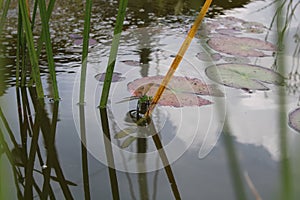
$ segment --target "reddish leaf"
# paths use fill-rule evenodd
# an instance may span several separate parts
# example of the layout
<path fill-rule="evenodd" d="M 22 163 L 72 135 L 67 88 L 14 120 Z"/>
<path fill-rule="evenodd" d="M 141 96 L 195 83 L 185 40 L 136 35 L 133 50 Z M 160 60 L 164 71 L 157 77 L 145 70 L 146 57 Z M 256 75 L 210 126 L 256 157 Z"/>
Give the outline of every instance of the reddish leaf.
<path fill-rule="evenodd" d="M 159 99 L 159 104 L 165 106 L 172 106 L 176 107 L 189 106 L 200 106 L 204 105 L 211 104 L 211 102 L 196 95 L 206 95 L 223 96 L 223 93 L 214 86 L 203 83 L 200 79 L 184 77 L 174 76 L 169 83 L 160 100 Z M 143 95 L 154 96 L 164 76 L 153 76 L 151 77 L 147 77 L 141 78 L 129 83 L 128 86 L 129 91 L 135 96 L 141 96 Z"/>

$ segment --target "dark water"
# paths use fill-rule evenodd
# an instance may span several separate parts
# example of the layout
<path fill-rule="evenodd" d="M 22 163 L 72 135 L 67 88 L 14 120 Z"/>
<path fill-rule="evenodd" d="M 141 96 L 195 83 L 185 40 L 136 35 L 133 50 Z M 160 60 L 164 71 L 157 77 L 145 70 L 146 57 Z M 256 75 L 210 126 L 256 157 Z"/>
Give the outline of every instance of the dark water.
<path fill-rule="evenodd" d="M 232 163 L 228 157 L 225 136 L 221 134 L 223 120 L 215 116 L 214 106 L 178 108 L 166 107 L 159 107 L 152 117 L 160 136 L 167 157 L 171 165 L 166 168 L 157 151 L 157 142 L 149 136 L 135 140 L 128 148 L 120 151 L 118 147 L 125 140 L 112 138 L 118 131 L 129 126 L 124 119 L 128 110 L 135 107 L 136 103 L 118 104 L 123 97 L 130 96 L 126 86 L 128 82 L 138 78 L 154 75 L 164 75 L 203 2 L 192 0 L 185 1 L 181 0 L 129 1 L 117 60 L 116 69 L 126 79 L 112 85 L 108 115 L 111 134 L 111 143 L 105 143 L 99 111 L 96 107 L 99 101 L 102 84 L 97 81 L 94 76 L 105 71 L 109 53 L 118 6 L 118 1 L 94 1 L 91 25 L 91 37 L 88 62 L 86 105 L 77 106 L 79 90 L 78 83 L 81 64 L 81 37 L 83 30 L 84 6 L 81 1 L 58 1 L 51 18 L 50 23 L 57 77 L 61 100 L 58 104 L 52 101 L 51 83 L 45 55 L 40 60 L 41 74 L 46 96 L 45 103 L 37 102 L 32 88 L 15 88 L 17 3 L 13 1 L 1 41 L 0 76 L 0 99 L 3 116 L 1 120 L 1 132 L 4 136 L 0 144 L 1 174 L 1 187 L 8 192 L 8 199 L 41 199 L 43 194 L 49 194 L 54 199 L 133 199 L 174 199 L 179 196 L 183 199 L 235 199 L 234 177 L 238 174 L 232 173 Z M 280 151 L 277 127 L 278 113 L 277 89 L 271 86 L 272 91 L 249 94 L 239 90 L 227 88 L 226 106 L 234 142 L 234 146 L 248 199 L 256 199 L 244 177 L 247 172 L 262 199 L 276 199 L 280 193 Z M 222 17 L 231 16 L 248 21 L 254 21 L 269 27 L 274 10 L 269 1 L 221 1 L 214 1 L 205 23 L 216 22 Z M 205 78 L 204 69 L 208 64 L 196 58 L 197 53 L 206 50 L 198 45 L 206 42 L 200 31 L 188 52 L 178 73 L 185 76 L 189 75 Z M 293 40 L 299 31 L 299 22 L 293 20 L 286 37 L 289 48 L 286 54 L 288 68 L 287 73 L 298 67 L 295 60 L 300 58 L 292 54 L 299 44 Z M 291 82 L 293 88 L 287 95 L 287 110 L 297 107 L 299 92 L 297 80 Z M 299 133 L 287 127 L 288 140 L 291 152 L 298 152 Z M 274 62 L 274 57 L 251 59 L 247 62 L 271 67 Z M 114 156 L 114 166 L 117 170 L 107 167 L 110 148 Z M 124 59 L 138 62 L 137 67 L 123 63 Z M 269 33 L 267 29 L 260 35 L 249 35 L 263 39 Z M 271 28 L 269 40 L 274 41 L 274 28 Z M 135 156 L 134 152 L 149 153 L 144 156 Z M 218 62 L 235 58 L 229 56 Z M 36 38 L 40 32 L 38 27 L 35 31 Z M 296 158 L 293 167 L 298 165 Z M 81 130 L 83 123 L 86 131 Z M 5 124 L 4 117 L 9 124 Z"/>

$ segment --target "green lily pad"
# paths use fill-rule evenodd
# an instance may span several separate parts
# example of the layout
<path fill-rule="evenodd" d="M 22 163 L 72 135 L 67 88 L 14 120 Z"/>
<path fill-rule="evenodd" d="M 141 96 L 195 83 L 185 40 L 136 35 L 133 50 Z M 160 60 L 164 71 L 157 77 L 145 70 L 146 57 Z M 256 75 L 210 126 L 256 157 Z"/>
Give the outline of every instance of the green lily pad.
<path fill-rule="evenodd" d="M 294 110 L 290 113 L 289 114 L 289 126 L 298 132 L 300 132 L 300 108 L 298 108 Z"/>
<path fill-rule="evenodd" d="M 245 64 L 230 63 L 226 64 L 220 64 L 207 67 L 205 71 L 207 76 L 212 80 L 224 85 L 240 89 L 249 90 L 270 90 L 262 83 L 266 83 L 278 85 L 284 85 L 284 77 L 274 71 L 270 69 L 255 65 Z"/>

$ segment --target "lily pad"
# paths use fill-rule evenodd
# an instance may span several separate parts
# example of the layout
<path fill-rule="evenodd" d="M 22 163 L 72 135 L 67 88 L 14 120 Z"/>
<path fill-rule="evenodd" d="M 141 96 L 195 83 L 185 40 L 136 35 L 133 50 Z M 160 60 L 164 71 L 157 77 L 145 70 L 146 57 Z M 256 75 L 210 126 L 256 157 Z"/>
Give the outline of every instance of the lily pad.
<path fill-rule="evenodd" d="M 275 51 L 275 47 L 272 43 L 265 41 L 253 38 L 247 37 L 240 37 L 228 36 L 220 35 L 212 38 L 208 40 L 208 45 L 213 49 L 217 51 L 232 55 L 238 56 L 249 57 L 260 57 L 269 56 L 262 51 Z"/>
<path fill-rule="evenodd" d="M 247 64 L 245 63 L 250 63 L 251 61 L 249 58 L 245 57 L 223 57 L 223 60 L 228 63 L 243 63 Z"/>
<path fill-rule="evenodd" d="M 200 106 L 204 105 L 211 104 L 211 102 L 198 96 L 199 95 L 206 95 L 223 96 L 223 94 L 216 86 L 212 85 L 208 85 L 204 83 L 199 79 L 195 78 L 182 77 L 178 76 L 173 76 L 158 103 L 159 105 L 166 106 L 182 107 L 183 106 Z M 163 79 L 163 76 L 154 76 L 150 77 L 144 77 L 131 82 L 127 85 L 130 92 L 135 96 L 139 97 L 145 95 L 145 94 L 149 96 L 154 96 L 159 86 Z"/>
<path fill-rule="evenodd" d="M 69 36 L 73 41 L 74 44 L 80 46 L 83 44 L 83 36 L 79 34 L 70 34 Z M 97 41 L 94 39 L 90 38 L 89 41 L 89 46 L 93 46 L 97 44 Z"/>
<path fill-rule="evenodd" d="M 266 29 L 266 28 L 263 24 L 256 22 L 246 22 L 242 23 L 242 25 L 248 34 L 249 33 L 263 33 Z"/>
<path fill-rule="evenodd" d="M 83 45 L 83 39 L 75 39 L 74 42 L 74 44 L 79 46 Z M 97 44 L 97 41 L 94 39 L 89 39 L 89 46 L 93 46 Z"/>
<path fill-rule="evenodd" d="M 120 61 L 127 65 L 132 66 L 140 66 L 141 63 L 139 61 L 133 60 L 122 60 L 124 61 Z"/>
<path fill-rule="evenodd" d="M 209 56 L 208 54 L 204 52 L 199 52 L 201 53 L 197 53 L 196 56 L 199 60 L 201 60 L 205 62 L 215 61 L 219 61 L 222 57 L 219 53 L 214 53 Z"/>
<path fill-rule="evenodd" d="M 114 72 L 112 78 L 112 82 L 119 82 L 125 80 L 125 77 L 120 76 L 123 74 L 116 72 Z M 95 76 L 96 80 L 98 80 L 100 82 L 104 82 L 106 73 L 100 73 L 96 75 Z"/>
<path fill-rule="evenodd" d="M 270 90 L 262 83 L 268 83 L 278 85 L 284 85 L 284 79 L 281 75 L 274 71 L 270 69 L 255 65 L 245 64 L 229 63 L 227 64 L 220 64 L 207 67 L 205 71 L 207 76 L 212 80 L 224 85 L 240 89 L 249 90 Z"/>
<path fill-rule="evenodd" d="M 289 126 L 293 128 L 295 130 L 299 132 L 300 132 L 300 108 L 298 108 L 296 109 L 290 113 L 289 114 Z"/>
<path fill-rule="evenodd" d="M 240 31 L 232 28 L 233 29 L 218 28 L 220 29 L 216 29 L 215 31 L 220 34 L 225 35 L 237 35 L 241 33 Z"/>

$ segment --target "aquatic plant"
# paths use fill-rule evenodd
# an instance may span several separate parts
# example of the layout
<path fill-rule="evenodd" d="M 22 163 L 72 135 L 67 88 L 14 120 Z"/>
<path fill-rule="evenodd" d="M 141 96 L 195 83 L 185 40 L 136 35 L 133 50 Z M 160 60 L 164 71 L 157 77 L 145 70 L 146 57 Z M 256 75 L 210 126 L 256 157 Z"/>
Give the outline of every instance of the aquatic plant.
<path fill-rule="evenodd" d="M 229 63 L 227 64 L 219 64 L 207 67 L 205 71 L 207 76 L 211 79 L 219 83 L 227 86 L 232 87 L 249 91 L 252 90 L 270 90 L 264 83 L 274 84 L 281 86 L 284 84 L 284 77 L 278 73 L 270 69 L 266 68 L 257 65 L 243 64 Z"/>
<path fill-rule="evenodd" d="M 92 4 L 92 0 L 87 0 L 85 6 L 86 4 L 85 10 L 84 29 L 83 39 L 82 54 L 82 61 L 81 59 L 82 64 L 80 78 L 80 83 L 79 100 L 79 104 L 83 104 L 84 102 L 85 91 L 86 79 L 87 61 L 88 54 L 89 40 L 90 24 L 91 12 Z"/>
<path fill-rule="evenodd" d="M 204 95 L 217 96 L 221 97 L 225 94 L 221 91 L 214 85 L 209 85 L 204 83 L 201 79 L 178 76 L 173 76 L 161 97 L 160 101 L 158 103 L 159 105 L 166 106 L 182 107 L 183 106 L 199 106 L 211 104 L 210 101 L 198 96 L 199 95 Z M 164 77 L 159 75 L 157 76 L 145 77 L 135 80 L 127 84 L 128 89 L 132 94 L 132 95 L 136 97 L 140 97 L 146 94 L 146 95 L 150 96 L 154 96 L 158 88 Z"/>
<path fill-rule="evenodd" d="M 142 64 L 138 61 L 134 60 L 122 60 L 121 62 L 127 65 L 132 66 L 139 66 Z"/>
<path fill-rule="evenodd" d="M 40 0 L 39 2 L 38 0 L 39 9 L 41 17 L 42 25 L 42 38 L 45 44 L 46 53 L 48 62 L 48 66 L 50 73 L 50 75 L 52 80 L 52 84 L 54 96 L 53 99 L 56 101 L 60 100 L 59 99 L 59 93 L 56 78 L 55 66 L 54 61 L 52 48 L 52 44 L 50 36 L 49 20 L 50 16 L 51 12 L 50 13 L 49 15 L 47 15 L 46 4 L 46 2 L 42 0 Z M 53 7 L 54 5 L 55 0 L 51 2 L 53 2 Z M 51 10 L 51 7 L 47 9 L 49 9 Z"/>
<path fill-rule="evenodd" d="M 109 58 L 106 71 L 106 74 L 102 91 L 99 107 L 104 108 L 106 107 L 107 102 L 111 83 L 115 64 L 120 40 L 121 34 L 127 6 L 128 0 L 121 0 L 119 4 L 118 14 L 117 17 L 112 44 Z"/>
<path fill-rule="evenodd" d="M 190 44 L 198 29 L 211 4 L 212 0 L 206 0 L 197 17 L 193 25 L 189 31 L 188 34 L 180 48 L 170 67 L 167 73 L 161 83 L 160 86 L 154 96 L 148 111 L 147 110 L 146 116 L 150 116 L 151 113 L 158 102 L 168 83 L 172 77 L 181 61 Z"/>
<path fill-rule="evenodd" d="M 274 52 L 276 49 L 274 45 L 272 43 L 253 38 L 247 37 L 240 37 L 228 36 L 221 35 L 210 38 L 207 43 L 211 48 L 217 51 L 228 54 L 237 56 L 252 57 L 260 57 L 269 56 L 262 51 L 269 51 Z"/>
<path fill-rule="evenodd" d="M 82 46 L 83 44 L 83 37 L 81 35 L 75 34 L 70 34 L 70 38 L 73 40 L 73 44 L 78 46 Z M 97 41 L 95 39 L 89 38 L 88 43 L 89 46 L 93 46 L 97 44 Z M 90 7 L 86 8 L 86 16 L 88 11 L 89 11 L 89 8 Z M 85 18 L 85 23 L 88 23 L 89 19 L 86 19 Z M 84 35 L 87 34 L 89 33 L 85 30 L 84 31 Z M 87 16 L 85 17 L 87 18 Z"/>
<path fill-rule="evenodd" d="M 217 53 L 213 53 L 209 55 L 206 55 L 208 54 L 204 52 L 200 52 L 196 54 L 196 56 L 199 60 L 207 62 L 214 61 L 218 61 L 222 58 L 221 54 Z"/>
<path fill-rule="evenodd" d="M 19 1 L 19 6 L 21 13 L 21 15 L 19 15 L 20 21 L 18 29 L 18 30 L 22 31 L 18 33 L 19 34 L 23 34 L 21 32 L 25 31 L 26 42 L 29 53 L 29 57 L 31 62 L 32 68 L 32 75 L 34 82 L 36 86 L 37 96 L 39 98 L 44 98 L 44 93 L 42 84 L 40 76 L 40 72 L 39 67 L 37 54 L 35 48 L 31 26 L 29 15 L 27 7 L 25 3 L 25 1 Z M 26 70 L 24 64 L 23 66 L 22 70 L 23 74 Z M 25 44 L 24 41 L 23 41 L 18 44 Z M 19 37 L 19 39 L 23 40 L 23 37 Z M 25 81 L 25 77 L 23 75 L 23 81 Z M 17 52 L 21 53 L 21 50 Z M 23 55 L 24 58 L 27 55 Z"/>
<path fill-rule="evenodd" d="M 295 130 L 299 132 L 300 132 L 300 108 L 298 108 L 289 113 L 289 126 L 293 128 Z"/>
<path fill-rule="evenodd" d="M 120 76 L 123 74 L 117 72 L 113 72 L 111 82 L 119 82 L 125 80 L 125 77 Z M 95 75 L 95 79 L 99 81 L 100 82 L 104 82 L 105 80 L 106 73 L 100 73 Z"/>
<path fill-rule="evenodd" d="M 18 34 L 17 42 L 16 67 L 16 86 L 34 85 L 36 89 L 38 98 L 44 98 L 44 93 L 41 78 L 40 79 L 39 59 L 41 51 L 44 47 L 46 51 L 46 55 L 48 63 L 48 68 L 50 73 L 52 84 L 51 84 L 53 92 L 53 99 L 58 102 L 59 98 L 59 93 L 56 78 L 55 66 L 54 61 L 52 49 L 52 43 L 50 37 L 49 24 L 49 20 L 56 0 L 50 0 L 47 9 L 45 1 L 35 1 L 34 8 L 31 16 L 30 14 L 29 3 L 24 1 L 19 1 L 18 5 L 19 9 L 18 18 L 18 28 L 17 26 Z M 39 8 L 40 17 L 41 21 L 41 30 L 39 39 L 37 41 L 37 45 L 35 45 L 36 41 L 34 39 L 33 34 L 35 30 L 36 26 L 35 21 L 37 10 Z M 3 13 L 2 18 L 2 23 L 6 14 Z M 11 1 L 6 1 L 6 7 Z M 30 65 L 28 63 L 28 59 L 29 57 Z M 1 23 L 1 27 L 5 26 Z M 30 73 L 30 77 L 26 77 L 29 75 Z M 29 78 L 31 80 L 28 82 Z"/>

